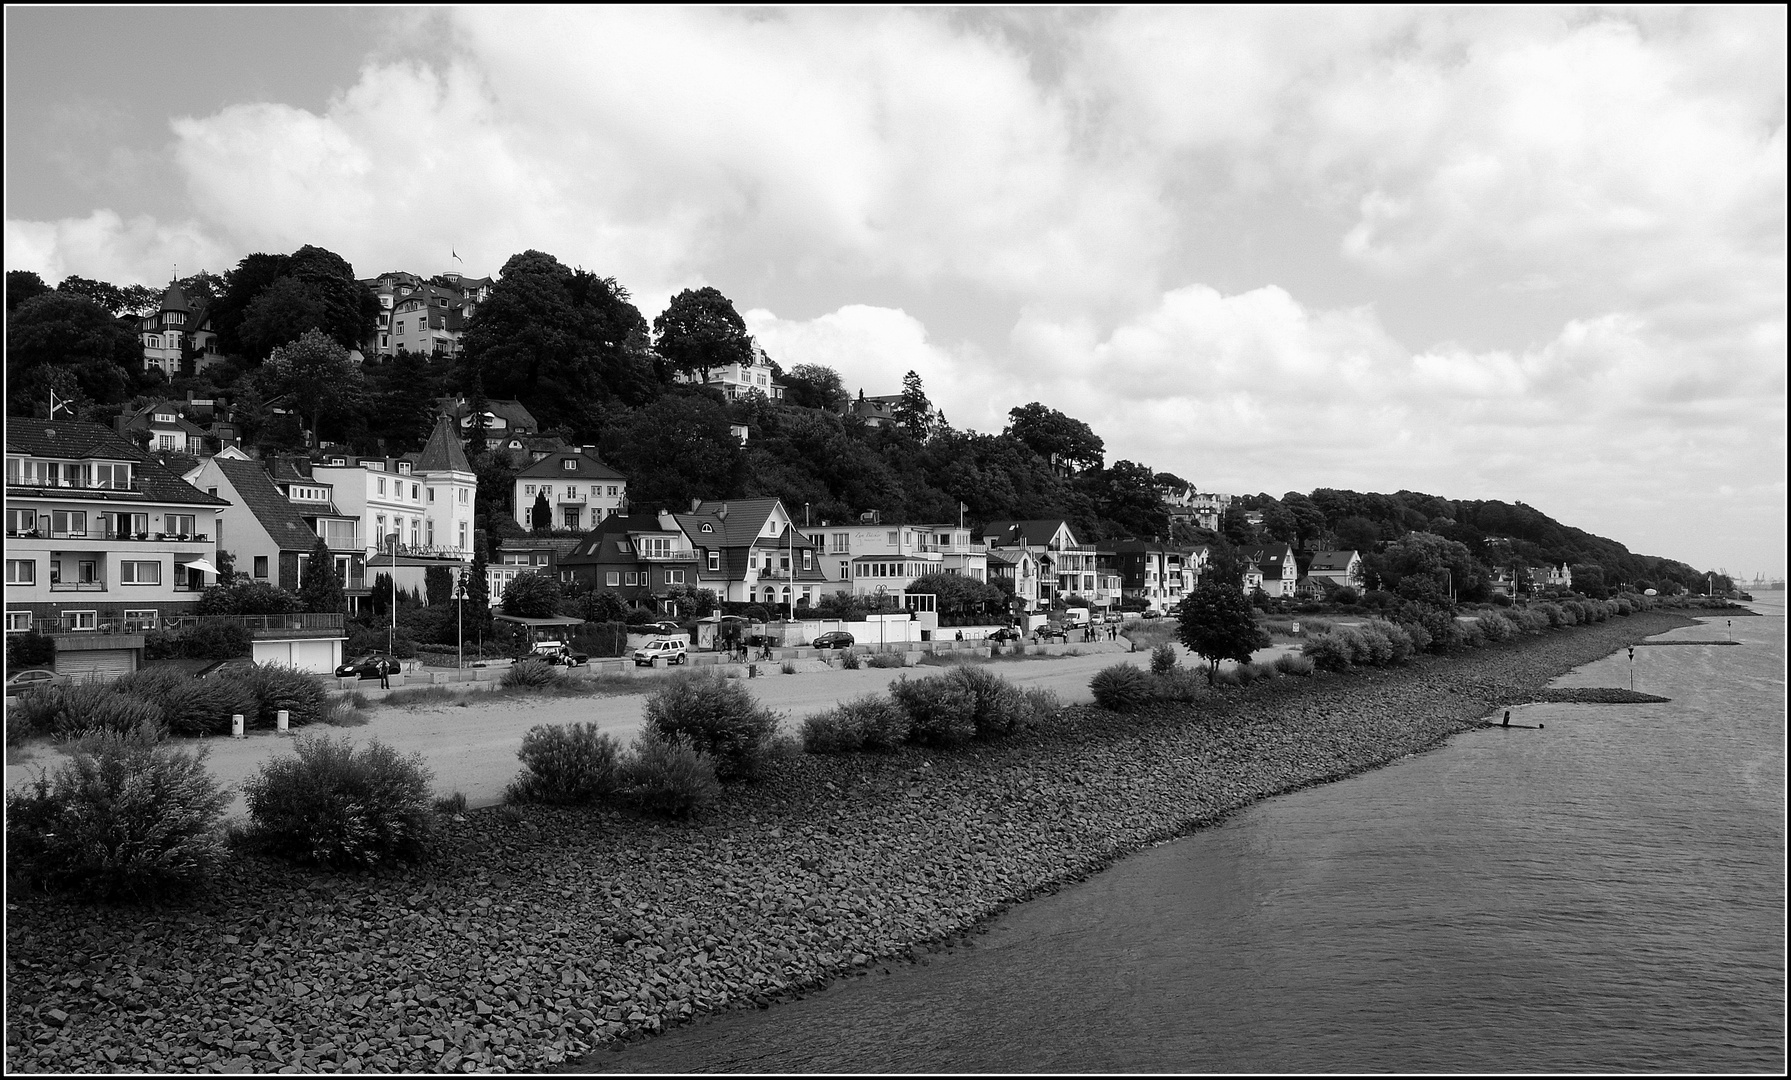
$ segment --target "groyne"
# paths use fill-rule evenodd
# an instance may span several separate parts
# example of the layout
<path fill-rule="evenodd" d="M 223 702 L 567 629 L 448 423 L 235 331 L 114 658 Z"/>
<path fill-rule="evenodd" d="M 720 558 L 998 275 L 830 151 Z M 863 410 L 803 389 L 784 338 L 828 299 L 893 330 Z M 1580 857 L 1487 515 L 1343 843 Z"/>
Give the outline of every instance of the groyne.
<path fill-rule="evenodd" d="M 8 896 L 7 1066 L 14 1071 L 528 1071 L 573 1066 L 608 1041 L 663 1029 L 709 1009 L 760 1005 L 954 940 L 1012 904 L 1079 879 L 1150 843 L 1211 824 L 1262 798 L 1345 777 L 1431 747 L 1508 706 L 1533 699 L 1555 675 L 1692 620 L 1656 611 L 1380 671 L 1265 682 L 1188 707 L 1165 706 L 1127 718 L 1091 708 L 1071 709 L 1028 739 L 958 751 L 789 759 L 764 783 L 731 789 L 720 813 L 697 827 L 655 823 L 611 812 L 535 808 L 473 812 L 451 825 L 443 855 L 428 866 L 379 875 L 321 874 L 262 859 L 238 860 L 208 894 L 183 906 L 147 911 L 98 909 L 38 896 Z"/>

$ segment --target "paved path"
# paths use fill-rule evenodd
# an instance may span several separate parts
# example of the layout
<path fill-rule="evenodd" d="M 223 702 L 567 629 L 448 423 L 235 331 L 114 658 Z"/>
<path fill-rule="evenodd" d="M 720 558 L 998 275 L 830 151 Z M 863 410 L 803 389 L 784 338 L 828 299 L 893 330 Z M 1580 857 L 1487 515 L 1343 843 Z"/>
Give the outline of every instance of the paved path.
<path fill-rule="evenodd" d="M 640 694 L 562 698 L 509 697 L 485 702 L 469 683 L 462 704 L 436 704 L 372 708 L 366 726 L 342 729 L 312 729 L 361 741 L 375 737 L 405 754 L 419 752 L 433 771 L 438 794 L 463 793 L 472 807 L 499 803 L 505 787 L 521 768 L 516 756 L 524 733 L 536 724 L 594 722 L 626 745 L 639 730 L 652 676 L 642 676 L 648 687 Z M 802 719 L 851 697 L 881 691 L 905 670 L 910 678 L 939 674 L 942 668 L 924 665 L 906 669 L 834 669 L 790 675 L 772 674 L 750 680 L 747 685 L 763 704 L 784 714 L 783 730 L 798 733 Z M 990 670 L 1020 685 L 1052 689 L 1065 704 L 1089 703 L 1088 683 L 1095 672 L 1118 661 L 1147 666 L 1149 653 L 1105 653 L 993 662 Z M 175 740 L 209 745 L 208 769 L 223 783 L 234 786 L 255 773 L 261 762 L 287 749 L 291 741 L 260 730 L 243 739 Z M 26 783 L 38 768 L 56 764 L 63 758 L 48 742 L 35 741 L 23 749 L 9 748 L 6 788 Z M 1281 646 L 1258 653 L 1257 660 L 1267 660 L 1290 649 Z M 229 812 L 246 815 L 245 801 L 237 795 Z M 1184 653 L 1183 664 L 1196 662 Z"/>

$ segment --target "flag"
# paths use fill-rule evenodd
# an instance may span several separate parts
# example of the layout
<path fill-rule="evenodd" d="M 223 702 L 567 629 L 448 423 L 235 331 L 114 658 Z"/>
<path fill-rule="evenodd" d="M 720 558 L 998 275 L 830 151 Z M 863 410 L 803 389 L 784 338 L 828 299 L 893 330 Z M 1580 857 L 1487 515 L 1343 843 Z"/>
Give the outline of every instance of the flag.
<path fill-rule="evenodd" d="M 463 261 L 454 251 L 451 247 L 451 257 L 457 261 Z"/>
<path fill-rule="evenodd" d="M 49 393 L 49 409 L 48 418 L 53 420 L 58 410 L 68 411 L 72 417 L 74 415 L 72 407 L 67 400 L 59 402 L 52 388 Z"/>

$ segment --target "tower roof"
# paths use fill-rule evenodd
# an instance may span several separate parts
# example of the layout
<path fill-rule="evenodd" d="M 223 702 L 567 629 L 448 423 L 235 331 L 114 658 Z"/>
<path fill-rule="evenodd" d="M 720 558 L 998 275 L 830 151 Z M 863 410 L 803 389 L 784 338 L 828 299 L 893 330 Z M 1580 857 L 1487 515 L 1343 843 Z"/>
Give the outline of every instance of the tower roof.
<path fill-rule="evenodd" d="M 190 312 L 194 309 L 176 280 L 171 282 L 160 302 L 159 311 L 171 311 Z"/>
<path fill-rule="evenodd" d="M 438 415 L 435 426 L 415 465 L 416 471 L 446 471 L 473 472 L 472 467 L 463 450 L 460 439 L 451 420 L 445 415 Z"/>

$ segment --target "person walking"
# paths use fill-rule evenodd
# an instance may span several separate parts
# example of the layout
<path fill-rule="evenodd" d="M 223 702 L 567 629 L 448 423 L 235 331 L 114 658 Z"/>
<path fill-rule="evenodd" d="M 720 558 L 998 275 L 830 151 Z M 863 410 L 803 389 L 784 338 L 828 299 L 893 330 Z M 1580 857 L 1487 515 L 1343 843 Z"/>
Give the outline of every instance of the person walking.
<path fill-rule="evenodd" d="M 390 666 L 386 658 L 382 657 L 376 663 L 376 669 L 380 679 L 381 689 L 390 689 L 389 678 Z"/>

